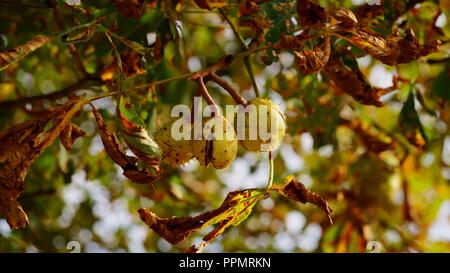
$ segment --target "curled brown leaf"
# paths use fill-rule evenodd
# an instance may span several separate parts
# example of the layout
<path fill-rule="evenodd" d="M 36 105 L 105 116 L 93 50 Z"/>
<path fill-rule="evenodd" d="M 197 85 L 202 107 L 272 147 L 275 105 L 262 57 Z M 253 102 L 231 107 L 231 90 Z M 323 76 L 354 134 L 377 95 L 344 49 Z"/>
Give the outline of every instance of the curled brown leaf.
<path fill-rule="evenodd" d="M 10 227 L 14 229 L 28 225 L 28 218 L 18 202 L 16 200 L 24 189 L 24 181 L 29 168 L 33 162 L 47 147 L 51 145 L 54 141 L 68 125 L 71 119 L 80 109 L 85 102 L 78 97 L 72 97 L 66 104 L 54 107 L 42 112 L 39 116 L 8 128 L 0 133 L 0 150 L 2 153 L 0 160 L 3 164 L 0 169 L 0 215 L 6 219 Z M 53 125 L 50 129 L 45 130 L 46 125 L 53 119 Z"/>
<path fill-rule="evenodd" d="M 334 224 L 331 217 L 332 209 L 328 204 L 321 196 L 305 187 L 302 183 L 292 176 L 288 176 L 280 185 L 275 185 L 270 188 L 279 192 L 283 195 L 295 201 L 303 203 L 310 203 L 315 205 L 324 211 L 330 224 Z"/>
<path fill-rule="evenodd" d="M 73 144 L 77 138 L 82 137 L 86 137 L 87 135 L 79 126 L 71 122 L 61 131 L 60 138 L 61 142 L 67 151 L 71 151 Z"/>
<path fill-rule="evenodd" d="M 340 21 L 340 25 L 345 28 L 352 28 L 358 25 L 358 20 L 353 12 L 345 8 L 341 7 L 331 10 L 330 14 L 337 20 Z"/>
<path fill-rule="evenodd" d="M 407 30 L 403 39 L 397 33 L 388 37 L 384 37 L 368 29 L 362 28 L 354 30 L 341 30 L 340 32 L 346 40 L 363 50 L 367 53 L 385 64 L 392 66 L 398 64 L 402 64 L 407 63 L 437 51 L 437 47 L 441 44 L 439 40 L 424 44 L 420 44 L 412 29 Z"/>
<path fill-rule="evenodd" d="M 295 52 L 296 63 L 300 70 L 303 75 L 307 75 L 321 71 L 325 66 L 329 60 L 331 48 L 330 47 L 330 39 L 326 36 L 319 45 L 315 46 L 313 50 L 303 50 L 299 52 Z"/>
<path fill-rule="evenodd" d="M 397 146 L 394 140 L 388 136 L 382 134 L 373 128 L 368 126 L 364 124 L 358 120 L 352 121 L 341 119 L 341 124 L 346 126 L 351 129 L 357 134 L 358 134 L 362 142 L 367 149 L 376 153 L 378 153 L 389 150 L 392 150 Z"/>
<path fill-rule="evenodd" d="M 327 14 L 324 8 L 323 8 L 311 0 L 297 0 L 297 10 L 299 17 L 300 23 L 305 26 L 312 27 L 321 27 L 325 26 L 327 19 Z"/>
<path fill-rule="evenodd" d="M 145 1 L 146 0 L 111 0 L 111 1 L 117 8 L 120 14 L 126 17 L 133 18 L 140 18 L 141 15 L 143 10 L 143 5 Z"/>
<path fill-rule="evenodd" d="M 93 110 L 92 111 L 96 120 L 98 126 L 101 139 L 107 153 L 110 158 L 123 169 L 123 175 L 128 178 L 132 181 L 139 184 L 148 184 L 152 183 L 159 178 L 158 173 L 152 174 L 148 168 L 140 169 L 137 166 L 138 159 L 134 157 L 126 155 L 121 149 L 119 142 L 117 138 L 114 134 L 110 133 L 100 114 L 95 108 L 96 107 L 92 106 Z"/>
<path fill-rule="evenodd" d="M 220 7 L 225 6 L 228 4 L 226 0 L 194 0 L 194 1 L 200 8 L 205 9 L 211 10 L 216 7 Z"/>
<path fill-rule="evenodd" d="M 332 80 L 336 88 L 341 91 L 353 97 L 357 101 L 362 104 L 369 105 L 373 105 L 379 107 L 383 105 L 379 98 L 382 94 L 382 90 L 373 88 L 368 82 L 362 72 L 358 69 L 352 69 L 344 65 L 340 57 L 333 54 L 324 70 L 326 75 Z"/>
<path fill-rule="evenodd" d="M 267 198 L 267 194 L 264 190 L 258 189 L 248 189 L 246 190 L 230 192 L 225 199 L 219 208 L 209 211 L 194 217 L 187 216 L 185 217 L 179 217 L 161 218 L 147 209 L 142 208 L 138 210 L 141 218 L 146 224 L 160 236 L 172 244 L 176 244 L 182 241 L 193 232 L 213 224 L 218 224 L 215 229 L 203 238 L 203 243 L 206 244 L 218 236 L 228 227 L 232 225 L 237 225 L 247 218 L 250 213 L 252 208 L 258 200 Z M 194 246 L 187 251 L 197 252 L 200 249 Z"/>

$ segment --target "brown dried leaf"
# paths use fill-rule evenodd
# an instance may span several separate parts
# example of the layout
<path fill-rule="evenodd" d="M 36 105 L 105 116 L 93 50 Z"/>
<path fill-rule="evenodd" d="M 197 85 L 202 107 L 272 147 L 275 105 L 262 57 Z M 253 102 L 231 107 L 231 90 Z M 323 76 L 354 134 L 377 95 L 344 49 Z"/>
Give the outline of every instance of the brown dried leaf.
<path fill-rule="evenodd" d="M 204 213 L 194 217 L 179 217 L 161 218 L 147 209 L 142 208 L 138 211 L 142 220 L 159 235 L 172 244 L 176 244 L 182 241 L 193 232 L 213 224 L 219 224 L 215 229 L 203 238 L 203 244 L 206 244 L 218 236 L 228 227 L 232 225 L 237 225 L 247 218 L 256 202 L 267 197 L 265 190 L 257 189 L 246 189 L 248 190 L 237 191 L 229 193 L 219 208 Z M 199 249 L 194 246 L 187 250 L 196 252 Z"/>
<path fill-rule="evenodd" d="M 370 55 L 379 60 L 385 64 L 393 66 L 393 65 L 407 63 L 437 51 L 437 47 L 441 44 L 438 40 L 422 45 L 420 45 L 418 40 L 411 28 L 405 32 L 405 37 L 400 38 L 398 34 L 395 34 L 386 38 L 370 30 L 361 28 L 357 30 L 342 30 L 343 38 L 366 52 Z"/>
<path fill-rule="evenodd" d="M 61 131 L 60 138 L 61 142 L 67 151 L 70 151 L 76 139 L 80 137 L 86 137 L 87 135 L 79 126 L 71 122 Z"/>
<path fill-rule="evenodd" d="M 358 20 L 353 12 L 345 8 L 341 7 L 331 10 L 330 14 L 337 20 L 341 22 L 340 25 L 345 28 L 349 29 L 354 27 L 358 24 Z"/>
<path fill-rule="evenodd" d="M 11 228 L 14 229 L 28 225 L 28 219 L 25 213 L 16 200 L 24 188 L 24 180 L 28 170 L 34 160 L 46 147 L 50 146 L 68 124 L 73 116 L 79 111 L 84 102 L 78 97 L 72 97 L 66 104 L 51 108 L 41 114 L 40 116 L 13 126 L 1 132 L 0 133 L 0 150 L 2 154 L 0 161 L 4 163 L 0 169 L 0 215 L 6 219 Z M 46 126 L 53 118 L 53 126 L 44 132 Z"/>
<path fill-rule="evenodd" d="M 361 25 L 365 25 L 368 21 L 372 19 L 385 14 L 387 12 L 386 11 L 382 2 L 381 5 L 372 5 L 366 4 L 357 8 L 354 12 L 355 15 L 358 21 Z"/>
<path fill-rule="evenodd" d="M 239 7 L 239 16 L 246 16 L 251 15 L 255 13 L 259 10 L 259 6 L 257 2 L 259 2 L 256 0 L 246 0 L 242 1 Z"/>
<path fill-rule="evenodd" d="M 358 134 L 362 142 L 367 149 L 376 153 L 379 153 L 384 151 L 391 150 L 395 149 L 396 145 L 395 141 L 391 138 L 378 132 L 373 128 L 363 124 L 360 120 L 351 121 L 343 119 L 342 118 L 341 123 L 351 129 L 357 134 Z"/>
<path fill-rule="evenodd" d="M 118 139 L 115 135 L 110 133 L 107 127 L 104 122 L 102 117 L 97 111 L 93 105 L 92 107 L 94 116 L 98 125 L 100 136 L 102 140 L 103 144 L 108 155 L 111 159 L 123 169 L 124 176 L 128 178 L 132 181 L 139 184 L 148 184 L 152 183 L 159 178 L 158 173 L 152 175 L 149 169 L 145 168 L 145 169 L 140 170 L 137 166 L 138 159 L 134 157 L 126 155 L 121 149 Z M 154 165 L 155 170 L 158 171 L 160 170 Z"/>
<path fill-rule="evenodd" d="M 38 35 L 33 39 L 24 44 L 16 47 L 12 49 L 5 52 L 0 52 L 0 71 L 4 70 L 10 65 L 18 61 L 30 53 L 41 47 L 50 41 L 54 39 L 54 37 L 50 37 Z"/>
<path fill-rule="evenodd" d="M 333 54 L 324 70 L 326 75 L 332 80 L 336 88 L 341 91 L 353 97 L 357 101 L 362 104 L 369 105 L 373 105 L 379 107 L 384 106 L 380 100 L 380 96 L 382 95 L 382 90 L 372 88 L 365 77 L 359 69 L 350 69 L 349 67 L 345 66 L 340 57 Z"/>
<path fill-rule="evenodd" d="M 331 48 L 330 47 L 330 39 L 326 36 L 319 45 L 315 46 L 313 50 L 303 50 L 299 52 L 295 52 L 296 63 L 300 70 L 303 75 L 307 75 L 321 71 L 325 66 L 329 60 Z"/>
<path fill-rule="evenodd" d="M 324 211 L 327 216 L 329 223 L 333 224 L 331 216 L 332 210 L 328 204 L 321 196 L 314 192 L 308 189 L 299 181 L 293 176 L 287 176 L 280 184 L 276 184 L 270 187 L 271 190 L 275 190 L 279 192 L 283 195 L 293 200 L 303 203 L 311 203 L 315 205 Z"/>
<path fill-rule="evenodd" d="M 305 39 L 309 36 L 310 32 L 310 29 L 307 29 L 298 35 L 294 36 L 290 36 L 283 33 L 281 33 L 281 38 L 279 42 L 277 43 L 275 47 L 281 49 L 298 50 L 298 49 L 303 47 L 305 44 L 307 40 Z"/>
<path fill-rule="evenodd" d="M 144 69 L 142 69 L 141 64 L 141 57 L 135 50 L 128 49 L 125 53 L 121 54 L 121 60 L 123 60 L 122 67 L 123 72 L 127 78 L 139 75 L 146 73 Z M 119 73 L 116 59 L 111 65 L 104 69 L 101 73 L 101 80 L 110 84 L 113 84 L 118 76 Z"/>
<path fill-rule="evenodd" d="M 194 1 L 200 8 L 205 9 L 211 10 L 214 8 L 221 7 L 229 5 L 228 4 L 226 0 L 194 0 Z"/>
<path fill-rule="evenodd" d="M 116 7 L 121 15 L 131 18 L 140 18 L 141 15 L 143 10 L 143 5 L 145 1 L 146 0 L 111 0 L 111 1 Z"/>
<path fill-rule="evenodd" d="M 321 7 L 317 4 L 310 0 L 297 0 L 297 10 L 301 24 L 305 26 L 312 27 L 321 27 L 325 26 L 327 19 L 327 14 L 324 8 Z"/>

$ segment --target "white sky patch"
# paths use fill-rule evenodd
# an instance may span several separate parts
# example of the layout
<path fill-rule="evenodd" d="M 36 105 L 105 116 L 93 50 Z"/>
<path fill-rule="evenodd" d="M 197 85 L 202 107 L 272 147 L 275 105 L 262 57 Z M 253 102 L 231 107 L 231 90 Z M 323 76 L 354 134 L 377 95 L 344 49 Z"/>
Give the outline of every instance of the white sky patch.
<path fill-rule="evenodd" d="M 352 2 L 351 0 L 352 4 L 358 6 L 366 3 L 368 1 L 364 0 L 352 0 Z"/>
<path fill-rule="evenodd" d="M 435 155 L 431 152 L 427 152 L 421 156 L 421 165 L 424 167 L 430 167 L 433 163 L 435 159 Z"/>
<path fill-rule="evenodd" d="M 191 73 L 192 72 L 196 72 L 201 70 L 202 66 L 200 58 L 196 56 L 191 56 L 188 60 L 188 67 Z"/>
<path fill-rule="evenodd" d="M 280 54 L 280 63 L 286 68 L 292 66 L 294 62 L 294 55 L 288 52 L 284 52 Z"/>
<path fill-rule="evenodd" d="M 333 146 L 331 145 L 326 145 L 321 147 L 320 147 L 318 151 L 319 155 L 322 157 L 331 157 L 333 153 Z"/>
<path fill-rule="evenodd" d="M 81 0 L 66 0 L 65 2 L 69 5 L 73 6 L 77 5 L 81 5 Z"/>
<path fill-rule="evenodd" d="M 289 233 L 285 232 L 280 232 L 275 235 L 274 242 L 276 248 L 281 252 L 292 252 L 296 247 L 296 243 L 295 241 Z"/>
<path fill-rule="evenodd" d="M 0 234 L 5 237 L 9 237 L 11 232 L 11 229 L 9 225 L 5 219 L 0 219 Z"/>
<path fill-rule="evenodd" d="M 374 65 L 370 72 L 369 78 L 369 82 L 374 86 L 382 88 L 387 88 L 392 86 L 393 73 L 388 71 L 384 66 L 380 64 L 375 64 L 377 65 Z"/>
<path fill-rule="evenodd" d="M 306 222 L 306 218 L 301 212 L 297 211 L 291 211 L 286 214 L 285 218 L 285 222 L 286 228 L 289 233 L 293 235 L 300 233 Z"/>
<path fill-rule="evenodd" d="M 224 37 L 229 41 L 231 41 L 235 39 L 235 36 L 231 28 L 225 28 L 223 32 Z"/>
<path fill-rule="evenodd" d="M 149 34 L 148 32 L 146 36 L 148 45 L 151 45 L 156 42 L 156 40 L 157 34 L 154 32 L 150 32 Z"/>
<path fill-rule="evenodd" d="M 312 251 L 316 249 L 318 245 L 318 243 L 322 234 L 322 230 L 320 226 L 316 223 L 310 223 L 305 230 L 301 235 L 297 236 L 297 243 L 298 247 L 305 251 Z"/>
<path fill-rule="evenodd" d="M 140 225 L 132 225 L 127 231 L 127 237 L 128 245 L 130 252 L 146 253 L 147 252 L 144 245 L 148 232 L 148 228 L 144 226 Z"/>
<path fill-rule="evenodd" d="M 286 166 L 290 173 L 291 172 L 297 172 L 303 169 L 305 164 L 305 163 L 304 159 L 297 154 L 294 150 L 291 145 L 287 144 L 282 144 L 280 151 L 283 158 Z"/>
<path fill-rule="evenodd" d="M 370 55 L 366 55 L 366 56 L 359 58 L 357 58 L 357 62 L 359 67 L 361 68 L 365 68 L 369 66 L 372 61 L 372 57 Z"/>
<path fill-rule="evenodd" d="M 19 82 L 23 85 L 25 89 L 30 90 L 32 90 L 35 86 L 36 81 L 35 80 L 34 76 L 31 74 L 22 70 L 19 70 L 17 76 Z"/>
<path fill-rule="evenodd" d="M 92 140 L 90 147 L 89 145 L 89 150 L 88 150 L 90 155 L 93 156 L 97 155 L 98 154 L 102 151 L 104 150 L 104 148 L 100 135 L 97 134 Z"/>
<path fill-rule="evenodd" d="M 270 65 L 265 67 L 263 71 L 263 72 L 265 76 L 270 78 L 275 76 L 279 73 L 281 68 L 281 64 L 279 62 L 275 62 L 271 64 Z"/>
<path fill-rule="evenodd" d="M 435 26 L 440 27 L 444 27 L 447 21 L 447 18 L 445 14 L 443 12 L 437 19 L 435 25 Z"/>
<path fill-rule="evenodd" d="M 314 144 L 314 140 L 311 134 L 307 132 L 302 134 L 301 133 L 300 138 L 301 146 L 303 153 L 307 154 L 311 154 L 314 148 L 313 146 Z"/>
<path fill-rule="evenodd" d="M 450 200 L 446 200 L 448 201 L 443 202 L 439 210 L 436 220 L 433 222 L 428 231 L 428 236 L 429 240 L 434 241 L 439 241 L 450 242 Z"/>
<path fill-rule="evenodd" d="M 259 202 L 262 207 L 266 210 L 270 210 L 274 208 L 275 207 L 275 203 L 273 199 L 269 197 L 270 198 L 264 199 Z"/>
<path fill-rule="evenodd" d="M 271 91 L 269 94 L 269 98 L 271 99 L 273 103 L 279 106 L 280 110 L 284 113 L 286 111 L 286 107 L 285 102 L 282 96 L 278 93 L 274 91 Z"/>
<path fill-rule="evenodd" d="M 443 146 L 442 157 L 443 162 L 447 165 L 450 165 L 450 136 L 447 136 L 445 139 Z"/>

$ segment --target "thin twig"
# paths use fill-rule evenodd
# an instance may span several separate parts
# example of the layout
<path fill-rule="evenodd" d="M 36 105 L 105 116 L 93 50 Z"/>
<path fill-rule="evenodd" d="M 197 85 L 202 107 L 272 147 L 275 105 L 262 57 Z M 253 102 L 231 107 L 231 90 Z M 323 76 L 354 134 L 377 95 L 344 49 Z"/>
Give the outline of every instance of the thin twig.
<path fill-rule="evenodd" d="M 243 105 L 244 106 L 248 105 L 248 102 L 239 94 L 237 90 L 236 90 L 224 79 L 219 76 L 213 72 L 209 74 L 208 79 L 209 79 L 216 83 L 223 88 L 230 94 L 237 104 Z"/>
<path fill-rule="evenodd" d="M 76 65 L 78 69 L 84 76 L 88 75 L 88 73 L 85 68 L 83 64 L 77 49 L 75 45 L 73 44 L 67 44 L 67 48 L 68 48 L 70 53 L 74 59 Z M 52 9 L 53 7 L 53 12 L 55 19 L 56 25 L 58 26 L 59 30 L 64 31 L 66 30 L 61 14 L 58 8 L 56 0 L 53 0 L 49 2 Z"/>
<path fill-rule="evenodd" d="M 249 51 L 249 49 L 240 33 L 239 33 L 234 25 L 228 17 L 223 10 L 223 9 L 219 8 L 219 11 L 224 18 L 230 26 L 237 39 L 241 46 L 242 51 L 247 52 Z M 251 80 L 256 96 L 256 97 L 260 97 L 259 89 L 258 89 L 251 64 L 249 58 L 250 55 L 246 55 L 248 56 L 245 56 L 243 61 L 244 61 L 245 66 Z"/>
<path fill-rule="evenodd" d="M 266 188 L 270 188 L 271 187 L 273 183 L 274 171 L 274 163 L 272 155 L 272 151 L 269 151 L 268 154 L 270 168 L 269 171 L 269 177 L 268 182 Z"/>
<path fill-rule="evenodd" d="M 200 91 L 203 97 L 209 105 L 214 107 L 215 108 L 215 112 L 219 113 L 219 109 L 217 105 L 212 97 L 209 93 L 205 85 L 202 77 L 199 77 L 195 79 L 199 87 L 199 91 Z"/>

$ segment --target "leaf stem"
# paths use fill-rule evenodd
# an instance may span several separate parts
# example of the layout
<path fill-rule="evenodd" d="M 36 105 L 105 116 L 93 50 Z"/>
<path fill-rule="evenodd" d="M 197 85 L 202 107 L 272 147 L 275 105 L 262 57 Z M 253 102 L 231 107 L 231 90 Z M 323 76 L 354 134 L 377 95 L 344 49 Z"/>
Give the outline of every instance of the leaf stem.
<path fill-rule="evenodd" d="M 239 33 L 234 25 L 225 13 L 222 8 L 218 9 L 220 13 L 224 18 L 230 26 L 237 39 L 241 46 L 241 50 L 244 52 L 249 52 L 249 49 L 240 33 Z M 260 97 L 259 89 L 258 89 L 251 64 L 249 60 L 249 58 L 250 54 L 246 56 L 245 56 L 243 61 L 244 61 L 245 66 L 251 80 L 256 97 Z"/>
<path fill-rule="evenodd" d="M 268 154 L 270 168 L 269 173 L 269 177 L 268 182 L 266 188 L 270 188 L 271 187 L 273 183 L 274 171 L 274 163 L 272 155 L 272 151 L 269 151 Z"/>

